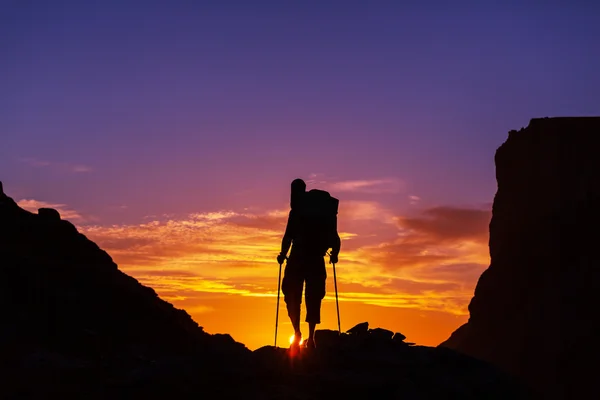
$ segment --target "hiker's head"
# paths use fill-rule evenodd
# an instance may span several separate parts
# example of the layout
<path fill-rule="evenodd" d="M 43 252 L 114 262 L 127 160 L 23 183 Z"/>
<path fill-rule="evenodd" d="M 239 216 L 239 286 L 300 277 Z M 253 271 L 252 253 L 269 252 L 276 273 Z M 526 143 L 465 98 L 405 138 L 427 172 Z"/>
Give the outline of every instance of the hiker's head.
<path fill-rule="evenodd" d="M 292 193 L 296 193 L 305 192 L 306 190 L 306 184 L 302 179 L 298 178 L 298 179 L 293 180 L 291 184 L 291 189 Z"/>
<path fill-rule="evenodd" d="M 297 204 L 301 197 L 306 191 L 306 184 L 303 180 L 298 178 L 298 179 L 293 180 L 291 184 L 291 197 L 290 204 L 292 208 L 294 208 L 296 204 Z"/>

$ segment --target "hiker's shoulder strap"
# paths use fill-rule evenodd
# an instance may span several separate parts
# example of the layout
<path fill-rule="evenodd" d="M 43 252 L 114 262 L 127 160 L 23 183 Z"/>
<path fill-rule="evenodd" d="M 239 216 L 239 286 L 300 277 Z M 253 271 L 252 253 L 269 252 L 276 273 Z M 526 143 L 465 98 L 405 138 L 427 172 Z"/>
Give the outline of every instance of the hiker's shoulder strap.
<path fill-rule="evenodd" d="M 292 238 L 296 235 L 297 231 L 298 217 L 298 211 L 293 209 L 289 211 L 288 218 L 288 219 L 284 236 Z"/>

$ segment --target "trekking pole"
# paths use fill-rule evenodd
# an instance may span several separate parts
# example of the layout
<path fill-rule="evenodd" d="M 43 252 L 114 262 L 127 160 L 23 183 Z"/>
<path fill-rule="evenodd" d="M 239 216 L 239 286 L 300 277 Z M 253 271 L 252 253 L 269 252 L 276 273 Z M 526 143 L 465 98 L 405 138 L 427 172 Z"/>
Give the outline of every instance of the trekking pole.
<path fill-rule="evenodd" d="M 333 263 L 334 282 L 336 299 L 337 316 L 338 320 L 338 329 L 340 336 L 341 334 L 341 330 L 340 317 L 339 306 L 338 297 L 337 282 L 335 268 L 335 263 Z"/>
<path fill-rule="evenodd" d="M 279 305 L 280 295 L 281 277 L 282 263 L 280 263 L 279 266 L 278 288 L 277 301 L 276 317 L 275 336 L 274 347 L 276 347 L 277 339 L 278 321 Z"/>

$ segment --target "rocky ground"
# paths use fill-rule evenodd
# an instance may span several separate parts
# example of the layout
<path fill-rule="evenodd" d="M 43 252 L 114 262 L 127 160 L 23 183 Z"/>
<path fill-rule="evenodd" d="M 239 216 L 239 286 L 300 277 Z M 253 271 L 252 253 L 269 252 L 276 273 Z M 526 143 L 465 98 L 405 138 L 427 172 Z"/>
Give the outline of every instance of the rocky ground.
<path fill-rule="evenodd" d="M 212 398 L 253 399 L 395 398 L 400 399 L 529 399 L 525 388 L 487 364 L 448 349 L 409 345 L 399 340 L 393 340 L 391 331 L 365 329 L 359 332 L 340 334 L 334 331 L 317 331 L 317 350 L 302 349 L 298 350 L 267 346 L 251 352 L 246 350 L 161 358 L 156 360 L 111 359 L 101 363 L 66 357 L 55 353 L 39 352 L 29 354 L 8 374 L 11 383 L 2 387 L 6 399 L 45 398 L 117 399 L 124 398 L 178 399 L 205 396 Z"/>

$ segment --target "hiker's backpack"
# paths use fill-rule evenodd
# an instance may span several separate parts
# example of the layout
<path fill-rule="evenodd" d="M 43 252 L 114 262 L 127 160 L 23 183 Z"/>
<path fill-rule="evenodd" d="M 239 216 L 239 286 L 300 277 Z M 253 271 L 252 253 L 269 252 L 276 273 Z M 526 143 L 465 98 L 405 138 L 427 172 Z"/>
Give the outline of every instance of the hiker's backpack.
<path fill-rule="evenodd" d="M 324 255 L 327 250 L 333 246 L 337 237 L 337 217 L 339 200 L 333 197 L 326 191 L 316 189 L 312 189 L 304 194 L 302 201 L 297 210 L 300 222 L 303 247 L 310 247 Z"/>

